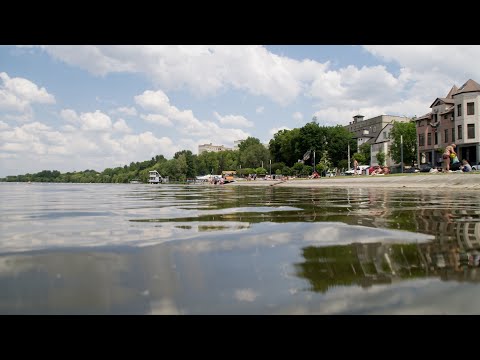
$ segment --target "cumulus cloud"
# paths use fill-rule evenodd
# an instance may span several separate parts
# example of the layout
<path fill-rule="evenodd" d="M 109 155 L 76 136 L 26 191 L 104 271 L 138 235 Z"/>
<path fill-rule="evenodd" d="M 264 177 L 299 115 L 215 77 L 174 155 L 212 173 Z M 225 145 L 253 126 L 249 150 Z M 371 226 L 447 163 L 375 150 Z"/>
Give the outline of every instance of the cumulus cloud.
<path fill-rule="evenodd" d="M 260 106 L 256 108 L 256 113 L 261 114 L 263 114 L 264 110 L 264 106 Z"/>
<path fill-rule="evenodd" d="M 93 113 L 81 113 L 80 118 L 81 125 L 83 130 L 90 131 L 105 131 L 111 129 L 112 123 L 110 117 L 98 110 Z"/>
<path fill-rule="evenodd" d="M 32 104 L 51 104 L 55 103 L 55 99 L 53 95 L 47 92 L 47 90 L 43 87 L 39 88 L 36 84 L 27 79 L 18 77 L 11 78 L 6 72 L 0 72 L 0 110 L 4 112 L 3 118 L 6 120 L 14 120 L 20 122 L 24 122 L 32 120 L 33 116 Z M 8 114 L 11 112 L 16 114 Z"/>
<path fill-rule="evenodd" d="M 244 117 L 240 115 L 228 115 L 222 116 L 217 112 L 215 110 L 214 115 L 222 125 L 228 125 L 242 127 L 252 127 L 254 126 L 253 122 L 248 120 Z"/>
<path fill-rule="evenodd" d="M 160 125 L 169 127 L 173 126 L 173 124 L 167 117 L 160 114 L 150 114 L 146 115 L 141 115 L 141 118 L 149 122 Z"/>
<path fill-rule="evenodd" d="M 134 97 L 135 102 L 144 109 L 152 113 L 141 117 L 148 121 L 155 122 L 161 122 L 163 125 L 168 124 L 167 120 L 169 120 L 181 134 L 206 139 L 210 139 L 206 142 L 215 142 L 226 145 L 233 144 L 233 141 L 247 138 L 249 134 L 240 129 L 227 128 L 223 128 L 211 121 L 201 121 L 195 117 L 191 110 L 180 110 L 175 106 L 171 105 L 168 96 L 161 90 L 154 91 L 150 90 L 146 90 L 141 94 Z"/>
<path fill-rule="evenodd" d="M 114 72 L 128 72 L 143 73 L 157 85 L 167 90 L 181 89 L 186 88 L 196 95 L 214 95 L 220 91 L 232 88 L 246 91 L 252 94 L 266 96 L 280 104 L 285 105 L 291 102 L 301 93 L 303 86 L 302 82 L 310 80 L 313 75 L 325 69 L 327 65 L 309 60 L 299 61 L 271 53 L 264 46 L 227 46 L 223 45 L 165 46 L 160 45 L 150 46 L 65 46 L 48 45 L 39 47 L 55 58 L 84 69 L 96 75 L 104 75 Z"/>
<path fill-rule="evenodd" d="M 380 63 L 391 62 L 399 65 L 400 69 L 391 71 L 382 64 L 358 67 L 352 64 L 342 68 L 334 68 L 330 62 L 321 63 L 310 59 L 298 60 L 274 54 L 262 46 L 204 46 L 42 46 L 41 48 L 52 56 L 69 64 L 80 67 L 100 76 L 113 72 L 133 72 L 145 74 L 156 85 L 166 90 L 187 89 L 196 95 L 210 96 L 233 89 L 244 91 L 254 95 L 264 96 L 282 105 L 287 105 L 303 95 L 316 101 L 318 111 L 328 108 L 342 108 L 349 111 L 348 117 L 336 118 L 333 113 L 329 119 L 336 124 L 347 124 L 352 114 L 362 108 L 388 107 L 395 108 L 410 101 L 417 104 L 409 115 L 427 112 L 432 99 L 445 95 L 453 84 L 461 85 L 469 78 L 480 79 L 480 71 L 475 60 L 480 54 L 480 46 L 397 45 L 391 46 L 363 46 L 364 50 L 376 56 Z M 257 113 L 263 113 L 263 106 L 256 108 Z"/>
<path fill-rule="evenodd" d="M 119 107 L 110 111 L 111 114 L 119 114 L 125 116 L 136 116 L 137 114 L 137 110 L 133 107 Z"/>
<path fill-rule="evenodd" d="M 2 160 L 2 176 L 10 174 L 19 174 L 29 172 L 35 172 L 45 169 L 57 169 L 61 171 L 71 171 L 75 169 L 95 169 L 99 171 L 111 166 L 122 166 L 131 162 L 150 158 L 160 153 L 171 158 L 175 152 L 181 150 L 169 137 L 158 137 L 148 131 L 137 134 L 123 134 L 128 127 L 123 119 L 118 120 L 112 127 L 115 131 L 111 133 L 103 131 L 109 123 L 110 119 L 104 114 L 97 112 L 92 113 L 84 113 L 79 116 L 79 122 L 74 125 L 66 124 L 58 130 L 39 122 L 28 123 L 21 126 L 11 127 L 2 126 L 0 130 L 0 156 Z M 16 162 L 16 157 L 22 158 L 22 163 Z M 91 131 L 99 128 L 102 131 Z"/>
<path fill-rule="evenodd" d="M 113 129 L 119 132 L 127 133 L 132 132 L 132 130 L 127 124 L 124 119 L 120 118 L 113 124 Z"/>
<path fill-rule="evenodd" d="M 64 109 L 60 111 L 60 117 L 68 122 L 74 123 L 79 122 L 80 118 L 79 117 L 75 111 L 71 109 Z"/>

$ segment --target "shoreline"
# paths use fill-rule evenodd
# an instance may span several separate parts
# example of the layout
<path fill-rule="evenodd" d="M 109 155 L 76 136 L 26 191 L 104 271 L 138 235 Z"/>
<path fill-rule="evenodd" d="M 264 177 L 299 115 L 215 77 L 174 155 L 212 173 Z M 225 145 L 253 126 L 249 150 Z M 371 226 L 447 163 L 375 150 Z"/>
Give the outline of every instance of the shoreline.
<path fill-rule="evenodd" d="M 283 181 L 270 180 L 236 181 L 222 186 L 264 186 L 287 187 L 310 188 L 348 188 L 352 187 L 361 188 L 387 188 L 402 189 L 406 188 L 411 189 L 430 189 L 434 190 L 443 189 L 448 189 L 453 192 L 455 189 L 470 190 L 480 190 L 480 174 L 451 173 L 445 174 L 421 174 L 374 176 L 364 176 L 366 175 L 355 176 L 313 179 L 295 179 Z"/>

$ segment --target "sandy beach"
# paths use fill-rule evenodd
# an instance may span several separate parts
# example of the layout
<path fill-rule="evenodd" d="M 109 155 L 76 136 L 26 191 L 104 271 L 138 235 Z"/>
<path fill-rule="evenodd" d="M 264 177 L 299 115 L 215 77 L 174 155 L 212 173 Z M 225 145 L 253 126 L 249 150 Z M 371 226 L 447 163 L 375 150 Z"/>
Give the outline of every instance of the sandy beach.
<path fill-rule="evenodd" d="M 400 189 L 404 188 L 415 189 L 428 189 L 437 190 L 443 188 L 453 190 L 453 189 L 480 190 L 480 172 L 475 173 L 421 174 L 390 175 L 382 176 L 344 176 L 316 179 L 294 179 L 286 181 L 264 180 L 247 181 L 243 180 L 227 184 L 224 186 L 270 186 L 281 187 L 330 188 L 334 187 L 347 188 L 353 187 L 362 188 L 385 188 Z"/>

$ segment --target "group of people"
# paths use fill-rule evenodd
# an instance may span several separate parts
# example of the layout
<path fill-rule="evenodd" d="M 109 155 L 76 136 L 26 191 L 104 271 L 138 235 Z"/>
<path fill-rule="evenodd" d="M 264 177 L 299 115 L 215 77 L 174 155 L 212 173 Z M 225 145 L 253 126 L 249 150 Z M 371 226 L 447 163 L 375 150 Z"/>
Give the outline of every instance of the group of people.
<path fill-rule="evenodd" d="M 452 144 L 446 147 L 444 152 L 442 156 L 443 162 L 443 171 L 448 172 L 456 171 L 460 170 L 464 172 L 469 172 L 473 170 L 471 166 L 465 158 L 460 162 L 457 155 L 455 151 L 456 149 L 456 144 L 452 143 Z"/>
<path fill-rule="evenodd" d="M 368 175 L 385 175 L 390 174 L 390 170 L 387 166 L 383 166 L 379 165 L 381 166 L 372 166 L 370 167 L 366 170 Z M 354 175 L 361 175 L 361 171 L 359 170 L 359 166 L 358 162 L 355 158 L 354 161 Z"/>

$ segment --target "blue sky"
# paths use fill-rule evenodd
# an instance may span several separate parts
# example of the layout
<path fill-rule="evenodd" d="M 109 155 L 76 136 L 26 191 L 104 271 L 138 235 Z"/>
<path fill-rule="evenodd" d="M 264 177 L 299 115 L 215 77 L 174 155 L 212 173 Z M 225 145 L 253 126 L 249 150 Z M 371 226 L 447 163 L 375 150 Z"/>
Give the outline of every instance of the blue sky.
<path fill-rule="evenodd" d="M 455 83 L 458 87 L 470 78 L 480 83 L 480 69 L 476 64 L 480 54 L 480 46 L 397 45 L 353 46 L 349 45 L 201 46 L 47 46 L 0 46 L 0 176 L 37 172 L 43 170 L 78 171 L 88 169 L 102 170 L 107 167 L 122 166 L 133 161 L 142 161 L 158 154 L 171 158 L 176 151 L 188 149 L 197 154 L 199 144 L 210 143 L 232 147 L 234 140 L 254 136 L 267 143 L 278 129 L 300 127 L 316 116 L 320 125 L 346 125 L 358 113 L 370 117 L 382 114 L 413 116 L 426 114 L 436 97 L 444 97 Z"/>

